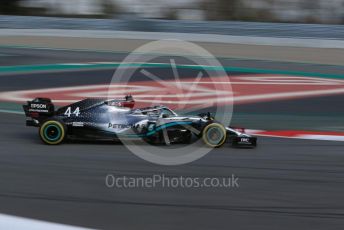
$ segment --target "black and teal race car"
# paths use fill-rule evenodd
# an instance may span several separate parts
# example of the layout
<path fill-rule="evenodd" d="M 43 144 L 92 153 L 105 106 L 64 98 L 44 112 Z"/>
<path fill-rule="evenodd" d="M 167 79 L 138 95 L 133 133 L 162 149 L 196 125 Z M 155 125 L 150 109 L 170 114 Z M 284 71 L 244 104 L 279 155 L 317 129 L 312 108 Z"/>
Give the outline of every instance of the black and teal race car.
<path fill-rule="evenodd" d="M 125 98 L 111 100 L 90 98 L 56 109 L 51 100 L 47 98 L 37 98 L 28 102 L 23 107 L 27 118 L 26 125 L 29 126 L 39 127 L 39 136 L 44 143 L 51 145 L 57 145 L 68 139 L 94 140 L 101 141 L 118 141 L 130 139 L 138 139 L 143 140 L 151 144 L 164 144 L 168 145 L 176 143 L 190 143 L 196 139 L 202 139 L 207 146 L 215 148 L 222 146 L 227 143 L 236 147 L 255 147 L 257 144 L 257 138 L 244 133 L 230 127 L 226 127 L 215 120 L 209 113 L 205 113 L 194 116 L 189 116 L 179 115 L 174 111 L 165 106 L 156 106 L 141 108 L 134 108 L 135 102 L 132 96 L 126 96 Z"/>

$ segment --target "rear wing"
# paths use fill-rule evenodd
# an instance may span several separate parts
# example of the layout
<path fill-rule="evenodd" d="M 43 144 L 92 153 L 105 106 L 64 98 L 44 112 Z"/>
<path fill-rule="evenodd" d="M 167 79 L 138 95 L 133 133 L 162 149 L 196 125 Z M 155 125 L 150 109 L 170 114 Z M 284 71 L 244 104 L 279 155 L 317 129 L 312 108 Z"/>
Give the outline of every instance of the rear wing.
<path fill-rule="evenodd" d="M 35 99 L 31 101 L 27 101 L 27 105 L 23 105 L 23 109 L 27 118 L 26 123 L 27 126 L 39 126 L 40 122 L 54 115 L 55 113 L 55 109 L 54 105 L 51 100 L 52 99 L 46 98 L 35 98 Z"/>

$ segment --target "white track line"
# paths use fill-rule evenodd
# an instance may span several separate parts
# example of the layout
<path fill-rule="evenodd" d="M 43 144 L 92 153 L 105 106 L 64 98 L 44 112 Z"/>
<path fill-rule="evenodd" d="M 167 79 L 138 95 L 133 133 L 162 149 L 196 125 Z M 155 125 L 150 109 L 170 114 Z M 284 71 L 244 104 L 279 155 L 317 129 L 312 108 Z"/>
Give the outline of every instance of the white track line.
<path fill-rule="evenodd" d="M 25 112 L 10 110 L 0 109 L 0 113 L 5 113 L 14 114 L 18 114 L 23 115 L 24 113 Z"/>
<path fill-rule="evenodd" d="M 77 227 L 69 225 L 54 223 L 38 220 L 21 217 L 13 216 L 12 215 L 0 214 L 0 229 L 23 230 L 21 229 L 30 230 L 81 230 L 85 230 L 86 228 Z"/>

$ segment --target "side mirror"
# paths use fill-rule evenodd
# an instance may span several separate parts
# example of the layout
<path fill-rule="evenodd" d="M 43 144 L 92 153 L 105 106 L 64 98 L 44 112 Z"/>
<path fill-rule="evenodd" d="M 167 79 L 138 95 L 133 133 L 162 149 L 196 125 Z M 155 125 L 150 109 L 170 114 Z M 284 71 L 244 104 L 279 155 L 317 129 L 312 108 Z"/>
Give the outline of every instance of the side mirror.
<path fill-rule="evenodd" d="M 168 114 L 164 114 L 163 113 L 162 118 L 168 118 L 170 116 Z"/>

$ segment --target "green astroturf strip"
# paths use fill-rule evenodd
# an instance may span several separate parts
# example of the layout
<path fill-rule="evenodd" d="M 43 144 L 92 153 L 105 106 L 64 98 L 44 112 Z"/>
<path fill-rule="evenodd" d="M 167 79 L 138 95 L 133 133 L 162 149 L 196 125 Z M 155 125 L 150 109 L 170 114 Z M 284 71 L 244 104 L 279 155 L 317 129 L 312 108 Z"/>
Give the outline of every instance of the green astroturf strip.
<path fill-rule="evenodd" d="M 122 67 L 139 67 L 143 68 L 147 67 L 166 68 L 171 68 L 171 65 L 167 63 L 126 63 L 122 64 L 116 63 L 72 63 L 70 64 L 57 64 L 35 65 L 9 66 L 0 66 L 0 74 L 13 73 L 35 72 L 46 71 L 60 71 L 91 69 L 113 68 Z M 187 69 L 206 70 L 213 71 L 220 70 L 224 70 L 228 72 L 241 72 L 259 74 L 275 74 L 288 75 L 312 77 L 329 78 L 338 79 L 344 79 L 344 75 L 338 74 L 328 74 L 312 72 L 308 72 L 283 70 L 261 69 L 257 68 L 235 67 L 231 67 L 227 66 L 223 67 L 219 66 L 211 66 L 189 65 L 176 65 L 180 69 Z"/>

